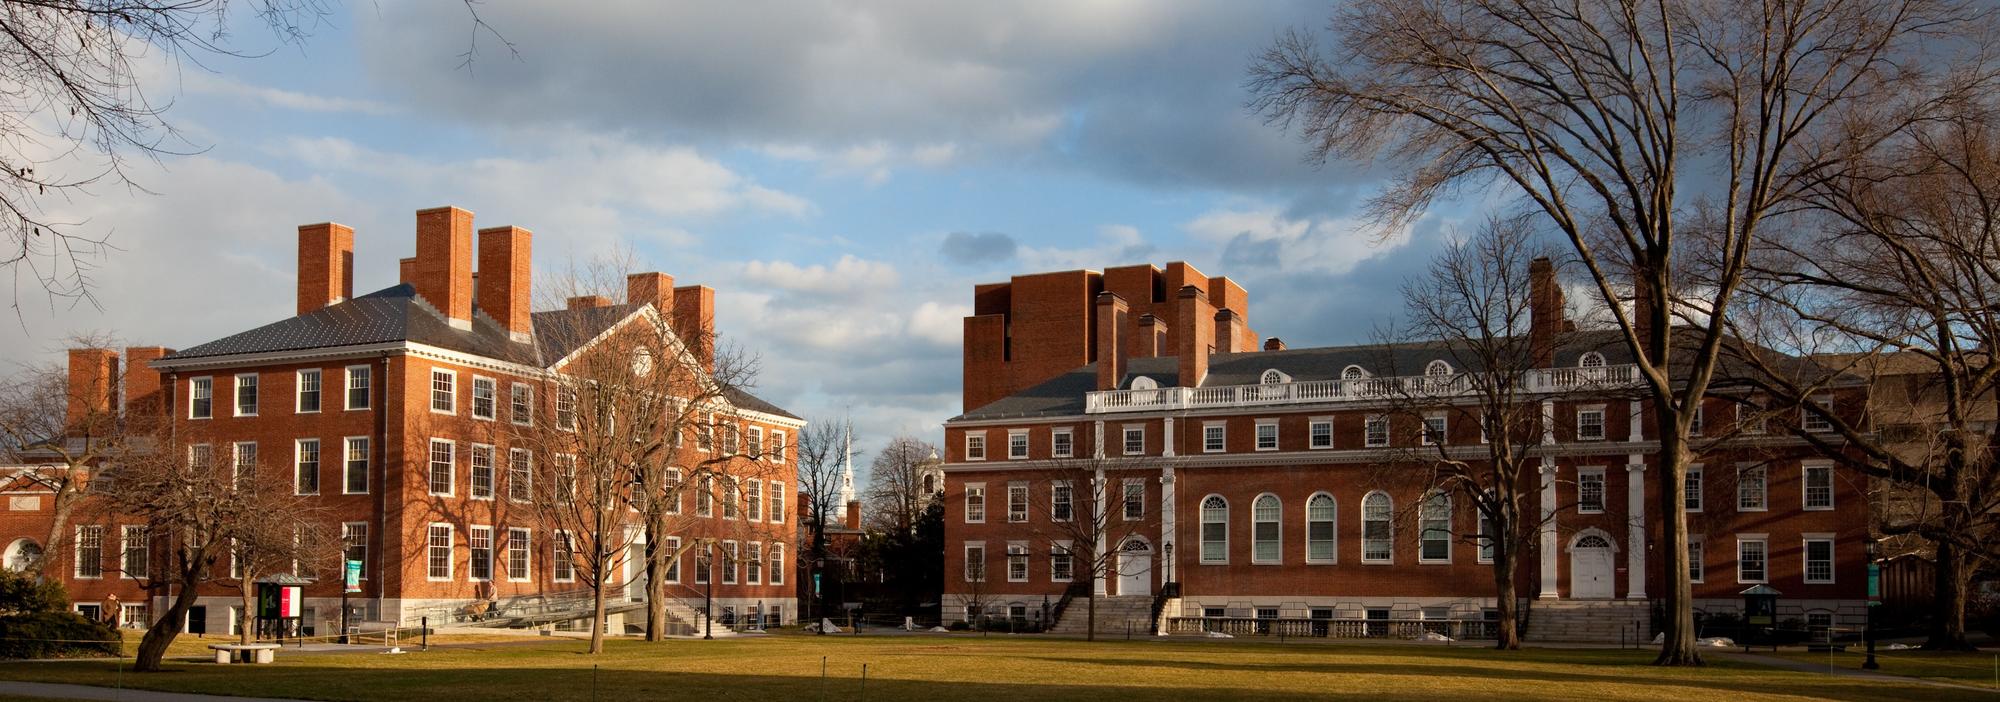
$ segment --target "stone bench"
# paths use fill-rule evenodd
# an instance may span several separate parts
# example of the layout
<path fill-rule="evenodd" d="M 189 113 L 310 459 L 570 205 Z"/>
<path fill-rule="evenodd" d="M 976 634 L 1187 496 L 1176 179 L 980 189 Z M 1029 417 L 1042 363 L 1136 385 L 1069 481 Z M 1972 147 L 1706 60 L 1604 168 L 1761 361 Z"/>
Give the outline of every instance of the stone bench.
<path fill-rule="evenodd" d="M 212 644 L 207 647 L 215 651 L 215 663 L 220 664 L 243 663 L 269 664 L 275 661 L 275 652 L 281 647 L 276 644 L 260 643 L 258 644 Z"/>

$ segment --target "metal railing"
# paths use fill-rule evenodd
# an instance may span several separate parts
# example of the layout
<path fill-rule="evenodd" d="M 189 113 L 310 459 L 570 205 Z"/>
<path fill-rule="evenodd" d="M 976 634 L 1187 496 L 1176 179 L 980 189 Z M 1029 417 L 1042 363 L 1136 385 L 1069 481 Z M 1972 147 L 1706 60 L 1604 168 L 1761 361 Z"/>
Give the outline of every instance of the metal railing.
<path fill-rule="evenodd" d="M 1103 413 L 1210 408 L 1228 408 L 1313 403 L 1378 400 L 1402 397 L 1448 397 L 1472 394 L 1476 389 L 1473 374 L 1460 373 L 1451 375 L 1378 377 L 1193 388 L 1183 387 L 1097 391 L 1086 394 L 1086 413 Z M 1524 372 L 1519 381 L 1519 390 L 1530 393 L 1553 393 L 1626 388 L 1637 386 L 1642 380 L 1635 364 L 1605 366 L 1537 369 Z"/>
<path fill-rule="evenodd" d="M 1214 632 L 1238 636 L 1261 636 L 1303 638 L 1376 639 L 1416 639 L 1428 634 L 1438 634 L 1457 640 L 1491 639 L 1497 637 L 1498 621 L 1483 619 L 1422 619 L 1309 618 L 1201 617 L 1168 617 L 1166 631 L 1170 634 L 1202 634 Z"/>

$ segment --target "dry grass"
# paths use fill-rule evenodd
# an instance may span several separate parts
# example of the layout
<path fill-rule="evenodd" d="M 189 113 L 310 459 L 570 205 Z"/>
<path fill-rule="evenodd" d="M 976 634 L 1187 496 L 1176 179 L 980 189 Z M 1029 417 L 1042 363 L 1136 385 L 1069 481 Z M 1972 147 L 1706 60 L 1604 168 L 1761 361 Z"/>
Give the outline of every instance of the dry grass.
<path fill-rule="evenodd" d="M 1659 669 L 1646 665 L 1651 653 L 1613 650 L 1533 650 L 1503 653 L 1483 649 L 1396 645 L 1288 645 L 1252 642 L 1148 641 L 1091 643 L 1033 637 L 919 636 L 860 637 L 783 635 L 760 638 L 654 643 L 614 639 L 601 657 L 585 655 L 582 641 L 535 639 L 456 644 L 403 655 L 281 653 L 275 666 L 222 666 L 176 663 L 171 673 L 124 677 L 125 685 L 163 690 L 336 700 L 485 699 L 809 699 L 934 700 L 979 697 L 1006 699 L 1292 699 L 1302 697 L 1363 697 L 1376 699 L 1621 700 L 1985 699 L 1982 693 L 1788 671 L 1721 661 L 1704 669 Z M 0 665 L 0 679 L 101 684 L 112 682 L 116 663 L 102 660 Z"/>

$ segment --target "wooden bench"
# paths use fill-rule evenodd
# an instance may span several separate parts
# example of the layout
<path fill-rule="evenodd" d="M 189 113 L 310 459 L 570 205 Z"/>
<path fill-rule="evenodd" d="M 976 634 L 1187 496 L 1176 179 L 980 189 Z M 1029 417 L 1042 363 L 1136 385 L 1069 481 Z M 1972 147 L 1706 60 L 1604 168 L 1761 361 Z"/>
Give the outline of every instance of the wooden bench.
<path fill-rule="evenodd" d="M 243 663 L 267 664 L 274 663 L 276 650 L 281 647 L 277 644 L 261 643 L 257 644 L 212 644 L 207 647 L 215 651 L 215 663 L 220 664 Z"/>

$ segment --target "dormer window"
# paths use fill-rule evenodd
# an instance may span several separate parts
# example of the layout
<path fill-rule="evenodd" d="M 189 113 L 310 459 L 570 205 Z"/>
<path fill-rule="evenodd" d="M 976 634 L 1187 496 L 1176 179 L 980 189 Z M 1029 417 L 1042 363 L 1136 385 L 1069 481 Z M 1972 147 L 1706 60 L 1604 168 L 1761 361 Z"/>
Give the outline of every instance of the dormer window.
<path fill-rule="evenodd" d="M 1268 369 L 1260 376 L 1260 384 L 1267 385 L 1272 385 L 1290 382 L 1290 377 L 1283 373 L 1274 369 Z"/>
<path fill-rule="evenodd" d="M 1448 376 L 1452 374 L 1453 370 L 1450 364 L 1442 360 L 1433 360 L 1426 366 L 1425 375 L 1432 377 Z"/>
<path fill-rule="evenodd" d="M 632 372 L 635 377 L 642 378 L 649 376 L 653 369 L 653 357 L 649 349 L 643 347 L 634 350 L 632 361 Z"/>
<path fill-rule="evenodd" d="M 1357 380 L 1367 377 L 1367 371 L 1357 365 L 1349 365 L 1342 370 L 1341 378 L 1345 380 Z"/>
<path fill-rule="evenodd" d="M 1582 368 L 1600 368 L 1606 366 L 1605 359 L 1601 353 L 1593 351 L 1585 353 L 1581 356 L 1578 362 L 1578 366 Z"/>
<path fill-rule="evenodd" d="M 1136 390 L 1154 390 L 1159 388 L 1157 381 L 1149 377 L 1143 376 L 1137 376 L 1129 383 L 1129 389 Z"/>

